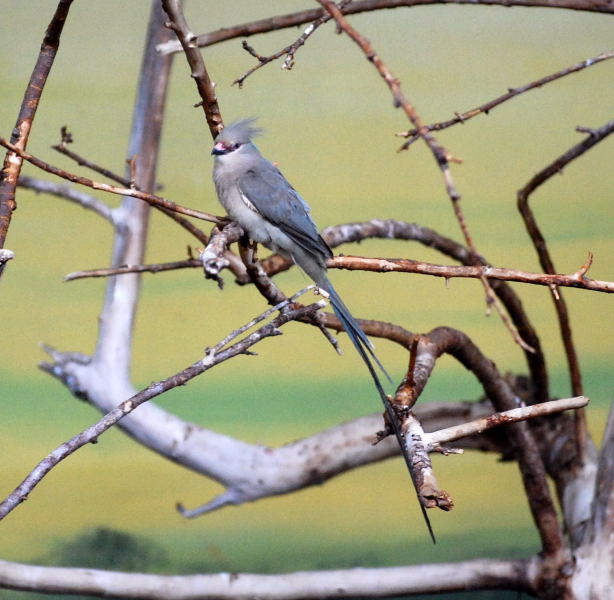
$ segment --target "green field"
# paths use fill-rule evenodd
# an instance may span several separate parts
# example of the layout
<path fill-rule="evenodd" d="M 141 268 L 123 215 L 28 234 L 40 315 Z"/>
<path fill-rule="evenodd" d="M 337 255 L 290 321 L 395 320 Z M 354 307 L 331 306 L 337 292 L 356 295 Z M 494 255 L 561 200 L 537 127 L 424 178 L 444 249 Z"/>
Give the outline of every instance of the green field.
<path fill-rule="evenodd" d="M 451 561 L 483 556 L 515 557 L 537 552 L 538 544 L 516 467 L 485 455 L 434 457 L 439 483 L 456 499 L 455 511 L 431 515 L 439 544 L 430 544 L 405 470 L 399 459 L 362 468 L 296 494 L 226 509 L 190 522 L 173 509 L 177 500 L 194 507 L 222 491 L 219 486 L 142 448 L 117 431 L 111 431 L 58 466 L 0 526 L 0 559 L 56 563 L 62 547 L 85 531 L 102 526 L 142 538 L 161 553 L 150 569 L 166 572 L 256 571 L 261 572 Z M 289 73 L 272 64 L 255 74 L 240 91 L 230 83 L 254 63 L 236 40 L 204 51 L 226 120 L 257 114 L 266 133 L 259 144 L 307 199 L 320 226 L 380 217 L 419 222 L 455 239 L 462 239 L 430 153 L 416 143 L 408 153 L 395 153 L 400 141 L 392 134 L 409 126 L 401 112 L 393 110 L 387 89 L 353 44 L 323 27 L 297 54 L 295 68 Z M 56 199 L 21 191 L 6 245 L 17 253 L 1 280 L 0 403 L 0 496 L 8 493 L 45 454 L 98 418 L 98 414 L 38 369 L 41 341 L 65 350 L 92 352 L 105 283 L 101 280 L 61 283 L 66 272 L 108 265 L 111 228 L 94 215 Z M 443 120 L 524 84 L 609 49 L 613 20 L 606 15 L 538 9 L 432 6 L 357 16 L 351 21 L 366 34 L 395 73 L 426 122 Z M 495 265 L 528 270 L 540 269 L 515 207 L 515 193 L 534 173 L 581 139 L 574 126 L 598 127 L 610 118 L 614 59 L 530 93 L 438 137 L 464 163 L 453 171 L 476 247 Z M 280 337 L 261 343 L 256 357 L 239 357 L 160 399 L 160 405 L 183 418 L 252 443 L 280 445 L 350 418 L 381 410 L 365 370 L 341 335 L 345 355 L 339 358 L 315 329 L 291 323 Z M 50 149 L 64 124 L 75 134 L 75 150 L 112 169 L 122 171 L 149 1 L 95 2 L 74 2 L 28 146 L 30 152 L 70 170 L 77 167 Z M 204 350 L 267 307 L 253 288 L 235 286 L 228 275 L 222 292 L 197 271 L 144 276 L 134 344 L 133 377 L 137 388 L 172 374 L 198 359 Z M 502 372 L 526 372 L 525 360 L 496 315 L 485 316 L 483 293 L 478 282 L 403 275 L 333 272 L 335 285 L 356 315 L 390 321 L 420 333 L 445 324 L 465 331 Z M 593 278 L 613 281 L 612 138 L 567 168 L 534 196 L 533 205 L 560 272 L 574 272 L 594 252 Z M 176 57 L 158 173 L 163 195 L 176 202 L 219 214 L 210 177 L 210 141 L 183 56 Z M 585 383 L 591 432 L 599 442 L 614 389 L 612 301 L 608 295 L 566 290 Z M 55 0 L 0 1 L 0 135 L 9 137 L 27 80 Z M 563 352 L 548 290 L 514 284 L 541 338 L 550 368 L 552 396 L 570 395 Z M 187 15 L 196 32 L 306 7 L 307 2 L 239 1 L 220 3 L 190 0 Z M 478 399 L 482 391 L 471 375 L 449 357 L 442 358 L 421 401 Z M 192 240 L 158 214 L 152 216 L 147 262 L 179 260 Z M 447 259 L 417 244 L 378 240 L 338 249 L 347 254 L 401 257 L 445 263 Z M 406 371 L 407 353 L 387 342 L 377 342 L 378 354 L 396 381 Z M 249 40 L 262 55 L 271 53 L 295 40 L 301 30 L 286 30 Z M 305 286 L 305 278 L 294 270 L 279 276 L 278 284 L 289 293 Z M 1 600 L 21 596 L 0 590 Z M 119 199 L 97 195 L 114 206 Z M 31 166 L 24 173 L 40 176 Z"/>

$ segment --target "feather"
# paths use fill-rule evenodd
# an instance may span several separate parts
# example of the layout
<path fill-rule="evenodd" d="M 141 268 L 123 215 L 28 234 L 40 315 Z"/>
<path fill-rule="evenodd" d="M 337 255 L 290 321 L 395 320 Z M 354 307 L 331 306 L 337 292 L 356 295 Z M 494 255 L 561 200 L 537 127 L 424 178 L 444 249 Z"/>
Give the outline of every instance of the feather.
<path fill-rule="evenodd" d="M 253 117 L 234 122 L 223 129 L 221 133 L 217 136 L 216 140 L 228 144 L 237 143 L 244 144 L 250 142 L 254 136 L 256 137 L 262 134 L 262 129 L 253 125 L 257 119 Z"/>

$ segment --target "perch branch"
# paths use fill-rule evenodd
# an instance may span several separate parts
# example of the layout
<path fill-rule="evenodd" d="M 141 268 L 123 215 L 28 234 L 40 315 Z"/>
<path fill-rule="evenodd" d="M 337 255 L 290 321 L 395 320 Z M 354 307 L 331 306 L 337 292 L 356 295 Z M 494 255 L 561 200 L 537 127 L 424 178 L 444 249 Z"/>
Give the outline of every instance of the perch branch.
<path fill-rule="evenodd" d="M 493 279 L 511 282 L 518 282 L 536 285 L 570 287 L 605 293 L 614 293 L 614 282 L 589 279 L 586 275 L 591 261 L 585 262 L 574 274 L 550 274 L 526 272 L 520 270 L 479 265 L 473 266 L 456 266 L 435 264 L 408 259 L 363 257 L 344 255 L 327 260 L 328 269 L 355 270 L 382 273 L 398 272 L 428 275 L 448 279 L 454 278 Z M 116 269 L 98 269 L 79 271 L 66 276 L 64 281 L 90 277 L 103 277 L 134 272 L 148 272 L 155 273 L 177 269 L 203 267 L 203 255 L 207 264 L 205 271 L 211 277 L 218 274 L 226 266 L 225 259 L 220 260 L 219 247 L 206 256 L 204 251 L 200 260 L 190 259 L 165 263 L 129 266 L 123 266 Z M 218 235 L 217 243 L 224 243 Z"/>

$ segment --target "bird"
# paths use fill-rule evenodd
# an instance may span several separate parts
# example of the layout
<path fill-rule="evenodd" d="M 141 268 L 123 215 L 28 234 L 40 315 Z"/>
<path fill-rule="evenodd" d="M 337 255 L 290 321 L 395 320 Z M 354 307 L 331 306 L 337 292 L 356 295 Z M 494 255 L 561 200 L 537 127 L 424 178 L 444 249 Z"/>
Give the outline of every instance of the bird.
<path fill-rule="evenodd" d="M 412 478 L 411 461 L 404 444 L 404 436 L 393 407 L 384 389 L 376 367 L 391 381 L 386 371 L 376 355 L 371 342 L 338 294 L 328 278 L 326 261 L 334 256 L 332 251 L 319 232 L 308 205 L 274 164 L 262 156 L 252 139 L 262 133 L 261 129 L 255 126 L 255 118 L 250 118 L 235 122 L 225 127 L 216 137 L 211 153 L 214 157 L 213 178 L 218 198 L 230 218 L 241 226 L 252 241 L 262 244 L 270 250 L 290 259 L 308 275 L 329 300 L 335 313 L 356 350 L 367 367 L 382 401 Z M 420 504 L 431 538 L 436 541 L 424 507 Z"/>

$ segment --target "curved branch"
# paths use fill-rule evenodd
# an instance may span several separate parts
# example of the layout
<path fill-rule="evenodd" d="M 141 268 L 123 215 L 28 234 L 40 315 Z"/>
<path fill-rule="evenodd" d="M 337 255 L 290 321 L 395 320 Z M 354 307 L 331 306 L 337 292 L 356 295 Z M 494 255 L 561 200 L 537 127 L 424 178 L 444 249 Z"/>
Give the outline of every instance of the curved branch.
<path fill-rule="evenodd" d="M 342 13 L 348 15 L 377 10 L 429 5 L 456 4 L 474 6 L 483 6 L 555 8 L 582 11 L 614 14 L 614 7 L 609 0 L 355 0 L 342 8 Z M 311 9 L 272 17 L 224 28 L 197 36 L 194 41 L 198 47 L 204 47 L 241 37 L 248 37 L 254 35 L 298 26 L 314 21 L 324 14 L 323 9 Z M 183 49 L 178 42 L 174 41 L 158 45 L 157 50 L 162 54 L 179 52 Z"/>
<path fill-rule="evenodd" d="M 614 132 L 614 119 L 597 129 L 590 131 L 587 137 L 537 173 L 517 194 L 517 206 L 536 251 L 543 270 L 547 273 L 556 273 L 555 267 L 547 247 L 545 239 L 536 221 L 533 213 L 529 205 L 529 197 L 537 188 L 553 176 L 558 173 L 567 165 Z M 551 293 L 558 319 L 561 336 L 567 359 L 573 395 L 583 395 L 582 376 L 573 338 L 567 306 L 561 291 L 553 285 Z M 576 434 L 578 449 L 577 459 L 581 462 L 586 451 L 586 419 L 583 411 L 577 411 L 576 416 Z"/>
<path fill-rule="evenodd" d="M 68 185 L 30 177 L 21 174 L 18 181 L 18 186 L 34 191 L 36 193 L 44 193 L 68 200 L 77 204 L 86 209 L 91 210 L 112 224 L 114 220 L 113 209 L 92 195 L 80 191 Z"/>

